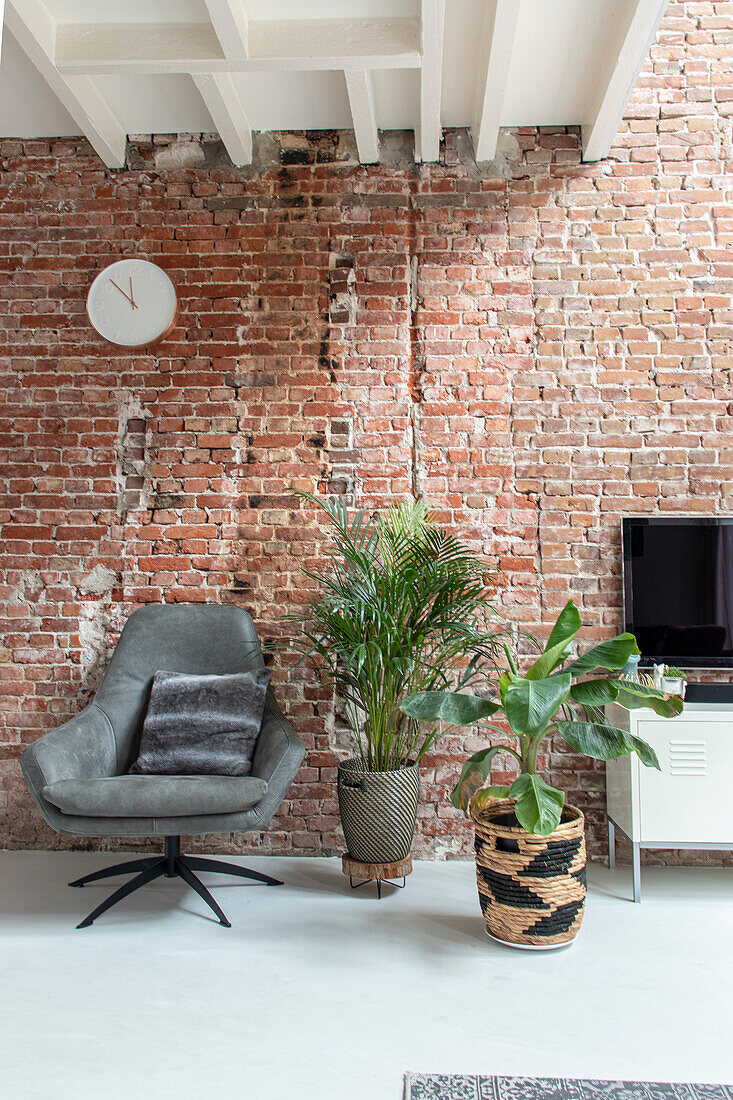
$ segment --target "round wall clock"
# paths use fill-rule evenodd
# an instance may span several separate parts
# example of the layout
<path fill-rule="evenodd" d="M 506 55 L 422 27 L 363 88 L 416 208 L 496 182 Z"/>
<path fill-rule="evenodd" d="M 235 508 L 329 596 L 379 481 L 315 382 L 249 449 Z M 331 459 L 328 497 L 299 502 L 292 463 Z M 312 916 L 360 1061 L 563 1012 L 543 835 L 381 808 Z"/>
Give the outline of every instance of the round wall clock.
<path fill-rule="evenodd" d="M 87 313 L 91 324 L 101 337 L 116 346 L 131 349 L 142 349 L 153 345 L 170 334 L 176 322 L 177 302 L 175 287 L 166 272 L 152 262 L 136 258 L 119 260 L 108 266 L 97 275 L 90 288 L 87 299 Z"/>

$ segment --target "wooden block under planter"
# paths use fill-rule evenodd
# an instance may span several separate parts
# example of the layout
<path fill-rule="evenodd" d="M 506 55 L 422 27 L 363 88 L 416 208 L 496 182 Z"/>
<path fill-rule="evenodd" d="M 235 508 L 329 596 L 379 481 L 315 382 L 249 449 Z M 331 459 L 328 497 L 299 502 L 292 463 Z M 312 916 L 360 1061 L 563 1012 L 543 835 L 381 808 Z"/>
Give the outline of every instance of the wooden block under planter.
<path fill-rule="evenodd" d="M 352 858 L 345 853 L 342 857 L 342 867 L 343 873 L 351 878 L 356 878 L 364 880 L 374 880 L 381 882 L 405 877 L 412 872 L 412 859 L 410 854 L 403 860 L 392 863 L 367 863 Z"/>

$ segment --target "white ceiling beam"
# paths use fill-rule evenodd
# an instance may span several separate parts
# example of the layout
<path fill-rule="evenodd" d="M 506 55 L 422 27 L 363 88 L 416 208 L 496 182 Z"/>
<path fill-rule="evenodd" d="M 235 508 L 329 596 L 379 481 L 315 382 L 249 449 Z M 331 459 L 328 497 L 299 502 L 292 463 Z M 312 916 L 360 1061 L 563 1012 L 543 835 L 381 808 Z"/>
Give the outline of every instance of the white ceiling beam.
<path fill-rule="evenodd" d="M 227 59 L 213 26 L 205 23 L 95 24 L 68 23 L 57 26 L 54 59 L 59 71 L 66 74 L 85 75 L 116 73 L 123 75 L 145 72 L 182 72 L 187 70 L 206 72 L 216 63 L 225 71 L 232 68 L 233 63 Z"/>
<path fill-rule="evenodd" d="M 210 20 L 217 36 L 222 50 L 227 58 L 235 60 L 242 60 L 247 58 L 249 50 L 249 21 L 242 0 L 205 0 Z"/>
<path fill-rule="evenodd" d="M 591 120 L 582 126 L 583 161 L 599 161 L 608 155 L 619 128 L 625 110 L 666 9 L 668 0 L 628 0 L 625 29 L 614 55 L 613 61 L 603 81 Z"/>
<path fill-rule="evenodd" d="M 414 19 L 387 18 L 379 19 L 248 21 L 249 55 L 246 59 L 226 58 L 213 26 L 201 23 L 175 24 L 59 24 L 56 36 L 55 62 L 59 72 L 70 75 L 165 73 L 333 70 L 361 68 L 366 70 L 419 68 L 421 63 L 418 22 Z"/>
<path fill-rule="evenodd" d="M 375 163 L 379 161 L 379 141 L 374 102 L 371 73 L 364 70 L 346 70 L 345 74 L 348 96 L 359 157 L 361 163 Z"/>
<path fill-rule="evenodd" d="M 422 61 L 420 79 L 420 121 L 415 136 L 415 160 L 429 162 L 438 160 L 442 132 L 441 117 L 442 64 L 445 11 L 445 0 L 422 0 L 421 11 L 421 47 Z"/>
<path fill-rule="evenodd" d="M 4 21 L 4 8 L 5 0 L 0 0 L 0 60 L 2 56 L 2 44 Z"/>
<path fill-rule="evenodd" d="M 108 167 L 123 167 L 125 163 L 127 136 L 120 122 L 89 76 L 63 77 L 56 69 L 53 58 L 56 26 L 44 5 L 38 0 L 8 0 L 5 13 L 5 22 L 21 48 L 85 135 L 99 156 Z"/>
<path fill-rule="evenodd" d="M 285 21 L 259 21 L 250 23 L 251 58 L 260 58 L 268 62 L 295 62 L 300 68 L 306 59 L 314 69 L 323 68 L 323 62 L 330 62 L 328 68 L 343 68 L 356 67 L 367 69 L 420 67 L 418 20 L 410 18 L 376 18 L 372 19 L 316 19 Z M 352 60 L 352 65 L 335 63 Z"/>
<path fill-rule="evenodd" d="M 238 166 L 252 164 L 252 130 L 242 101 L 231 74 L 226 73 L 194 74 L 193 80 L 203 99 L 208 111 L 233 163 Z"/>
<path fill-rule="evenodd" d="M 520 0 L 490 0 L 487 7 L 482 40 L 480 74 L 472 133 L 476 161 L 492 161 L 496 155 L 502 112 L 520 9 Z"/>

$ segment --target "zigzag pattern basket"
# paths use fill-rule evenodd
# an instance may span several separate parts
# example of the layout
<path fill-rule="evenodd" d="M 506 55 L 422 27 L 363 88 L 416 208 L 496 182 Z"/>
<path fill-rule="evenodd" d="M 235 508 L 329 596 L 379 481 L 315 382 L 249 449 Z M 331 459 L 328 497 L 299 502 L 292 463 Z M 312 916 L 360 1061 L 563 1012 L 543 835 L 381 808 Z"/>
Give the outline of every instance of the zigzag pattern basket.
<path fill-rule="evenodd" d="M 419 768 L 417 764 L 410 764 L 396 771 L 376 772 L 364 771 L 360 760 L 353 758 L 340 763 L 338 769 L 338 797 L 341 819 L 349 856 L 358 861 L 369 863 L 395 863 L 406 858 L 410 851 L 415 828 L 419 793 Z"/>
<path fill-rule="evenodd" d="M 489 934 L 505 942 L 522 946 L 558 946 L 570 942 L 575 936 L 582 922 L 586 895 L 586 857 L 583 813 L 568 804 L 563 809 L 562 822 L 552 834 L 543 836 L 529 834 L 517 824 L 514 814 L 515 799 L 495 799 L 471 815 L 474 819 L 477 878 L 479 898 Z"/>

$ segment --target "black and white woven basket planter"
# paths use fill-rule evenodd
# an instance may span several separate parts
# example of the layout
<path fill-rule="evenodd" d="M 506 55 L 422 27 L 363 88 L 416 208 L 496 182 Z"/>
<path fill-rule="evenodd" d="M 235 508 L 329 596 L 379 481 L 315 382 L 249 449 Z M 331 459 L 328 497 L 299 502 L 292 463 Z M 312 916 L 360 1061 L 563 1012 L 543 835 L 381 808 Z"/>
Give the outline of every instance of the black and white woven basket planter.
<path fill-rule="evenodd" d="M 561 824 L 548 836 L 529 834 L 518 824 L 514 811 L 515 799 L 495 799 L 471 815 L 474 821 L 477 880 L 479 899 L 489 935 L 512 946 L 543 949 L 563 946 L 573 940 L 582 922 L 586 896 L 586 856 L 583 813 L 567 803 L 563 808 Z"/>
<path fill-rule="evenodd" d="M 364 771 L 360 760 L 353 758 L 340 763 L 338 769 L 338 798 L 342 825 L 349 856 L 364 863 L 387 864 L 405 859 L 410 852 L 415 828 L 419 793 L 419 766 L 415 762 L 395 771 L 376 772 Z"/>

